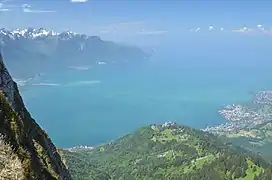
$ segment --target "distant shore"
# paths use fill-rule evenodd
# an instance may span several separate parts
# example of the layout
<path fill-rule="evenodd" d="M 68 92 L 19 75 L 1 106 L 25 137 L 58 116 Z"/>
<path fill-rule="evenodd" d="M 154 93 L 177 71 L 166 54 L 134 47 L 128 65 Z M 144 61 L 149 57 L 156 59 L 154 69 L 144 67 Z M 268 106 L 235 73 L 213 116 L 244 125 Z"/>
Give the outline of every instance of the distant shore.
<path fill-rule="evenodd" d="M 201 130 L 215 134 L 219 134 L 222 133 L 239 131 L 245 129 L 249 129 L 254 127 L 257 125 L 262 124 L 269 121 L 272 121 L 272 91 L 260 91 L 254 95 L 253 101 L 252 103 L 259 106 L 258 107 L 257 109 L 253 109 L 247 106 L 236 104 L 231 105 L 227 105 L 226 107 L 221 110 L 218 111 L 221 116 L 228 121 L 226 122 L 228 123 L 217 125 L 218 126 L 207 127 Z"/>

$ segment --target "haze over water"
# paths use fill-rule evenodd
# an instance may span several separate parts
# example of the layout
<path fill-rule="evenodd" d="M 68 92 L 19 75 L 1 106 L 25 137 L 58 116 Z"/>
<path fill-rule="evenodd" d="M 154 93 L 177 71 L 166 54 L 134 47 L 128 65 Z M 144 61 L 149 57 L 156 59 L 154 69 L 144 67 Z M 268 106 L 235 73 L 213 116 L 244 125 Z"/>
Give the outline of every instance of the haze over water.
<path fill-rule="evenodd" d="M 87 70 L 79 70 L 69 69 L 65 72 L 49 73 L 41 77 L 36 83 L 48 83 L 59 84 L 52 86 L 28 86 L 22 90 L 22 95 L 29 110 L 38 123 L 47 131 L 58 147 L 69 147 L 77 145 L 95 145 L 106 142 L 131 132 L 143 126 L 168 121 L 172 121 L 198 128 L 225 122 L 216 111 L 228 104 L 249 102 L 252 97 L 252 92 L 272 88 L 271 77 L 272 73 L 268 55 L 269 51 L 263 48 L 253 52 L 254 47 L 262 44 L 255 41 L 250 41 L 235 44 L 235 39 L 233 39 L 234 45 L 218 43 L 211 45 L 211 41 L 206 43 L 196 42 L 184 43 L 174 46 L 163 46 L 158 49 L 156 54 L 146 63 L 139 65 L 131 65 L 127 64 L 121 65 L 108 64 L 95 66 Z"/>

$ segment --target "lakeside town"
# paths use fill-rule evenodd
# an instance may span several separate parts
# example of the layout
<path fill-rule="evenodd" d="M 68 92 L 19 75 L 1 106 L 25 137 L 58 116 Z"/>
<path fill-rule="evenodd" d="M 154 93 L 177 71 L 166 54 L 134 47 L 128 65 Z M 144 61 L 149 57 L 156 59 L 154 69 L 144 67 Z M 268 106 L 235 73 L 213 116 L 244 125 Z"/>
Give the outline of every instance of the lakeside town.
<path fill-rule="evenodd" d="M 91 150 L 95 147 L 90 146 L 86 146 L 80 145 L 81 146 L 76 146 L 69 148 L 65 148 L 63 149 L 71 152 L 76 152 L 80 150 Z"/>
<path fill-rule="evenodd" d="M 244 129 L 250 129 L 254 127 L 259 124 L 263 124 L 264 123 L 272 120 L 272 91 L 261 91 L 257 93 L 254 96 L 252 104 L 255 105 L 254 108 L 246 105 L 242 105 L 236 104 L 228 105 L 221 110 L 218 111 L 223 118 L 227 120 L 226 124 L 222 124 L 202 129 L 203 131 L 208 132 L 215 134 L 219 134 L 229 132 L 237 132 Z"/>

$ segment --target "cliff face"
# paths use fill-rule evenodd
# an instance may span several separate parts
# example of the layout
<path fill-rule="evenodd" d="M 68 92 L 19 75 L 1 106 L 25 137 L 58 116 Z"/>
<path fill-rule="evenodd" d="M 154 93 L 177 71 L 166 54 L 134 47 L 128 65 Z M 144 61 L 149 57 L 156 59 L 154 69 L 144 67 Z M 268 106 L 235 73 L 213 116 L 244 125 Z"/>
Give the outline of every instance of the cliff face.
<path fill-rule="evenodd" d="M 2 57 L 0 54 L 0 133 L 3 137 L 4 141 L 12 147 L 12 151 L 15 156 L 17 156 L 21 163 L 24 178 L 29 180 L 34 179 L 44 180 L 53 179 L 67 180 L 71 179 L 70 175 L 62 161 L 54 145 L 49 138 L 46 133 L 35 121 L 31 116 L 25 107 L 16 84 L 11 77 L 4 65 Z M 0 170 L 5 167 L 0 166 Z M 4 179 L 1 176 L 0 179 Z"/>

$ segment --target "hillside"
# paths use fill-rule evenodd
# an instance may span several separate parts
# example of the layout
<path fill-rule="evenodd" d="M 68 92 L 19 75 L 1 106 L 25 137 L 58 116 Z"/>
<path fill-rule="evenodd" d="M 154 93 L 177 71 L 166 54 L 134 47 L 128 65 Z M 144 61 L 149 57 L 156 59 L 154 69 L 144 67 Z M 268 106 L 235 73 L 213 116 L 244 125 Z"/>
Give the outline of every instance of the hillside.
<path fill-rule="evenodd" d="M 254 152 L 258 153 L 266 159 L 272 162 L 272 156 L 271 152 L 272 146 L 272 122 L 270 121 L 269 121 L 249 129 L 244 129 L 239 131 L 220 134 L 224 137 L 227 137 L 229 140 L 235 144 L 240 145 Z"/>
<path fill-rule="evenodd" d="M 259 154 L 267 160 L 272 162 L 272 156 L 271 152 L 272 144 L 272 91 L 267 90 L 265 91 L 260 91 L 254 94 L 252 101 L 244 104 L 237 104 L 229 105 L 218 112 L 225 118 L 227 123 L 216 126 L 208 127 L 203 130 L 209 132 L 228 140 L 235 144 L 243 147 L 249 150 Z"/>
<path fill-rule="evenodd" d="M 39 126 L 27 111 L 20 95 L 16 84 L 12 79 L 4 65 L 1 55 L 0 56 L 0 136 L 1 134 L 0 143 L 0 180 L 16 180 L 18 179 L 23 180 L 27 179 L 28 180 L 36 179 L 43 180 L 53 179 L 68 180 L 71 178 L 57 151 L 54 145 L 44 130 L 39 127 Z"/>
<path fill-rule="evenodd" d="M 89 157 L 84 153 L 78 152 L 72 152 L 64 150 L 59 149 L 59 152 L 66 166 L 69 168 L 72 179 L 77 180 L 109 180 L 111 177 L 106 173 L 101 170 L 97 167 L 93 165 L 90 161 Z"/>
<path fill-rule="evenodd" d="M 91 150 L 82 150 L 75 153 L 68 153 L 83 159 L 101 171 L 110 175 L 112 180 L 144 180 L 174 180 L 178 179 L 187 180 L 195 179 L 216 180 L 234 179 L 245 180 L 254 180 L 259 179 L 271 174 L 268 170 L 268 164 L 259 157 L 245 150 L 219 140 L 218 138 L 208 133 L 187 127 L 178 125 L 173 123 L 166 123 L 162 125 L 153 125 L 144 127 L 132 134 L 127 135 L 107 144 L 101 145 Z M 70 166 L 74 163 L 69 160 L 69 156 L 64 156 L 69 165 L 68 166 L 71 172 L 78 172 L 83 170 L 88 173 L 88 168 L 81 166 Z"/>

